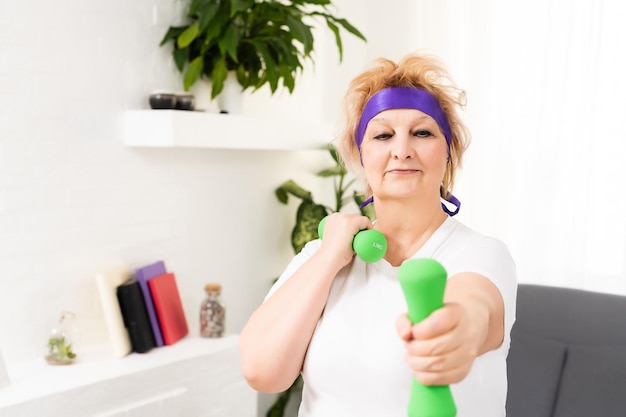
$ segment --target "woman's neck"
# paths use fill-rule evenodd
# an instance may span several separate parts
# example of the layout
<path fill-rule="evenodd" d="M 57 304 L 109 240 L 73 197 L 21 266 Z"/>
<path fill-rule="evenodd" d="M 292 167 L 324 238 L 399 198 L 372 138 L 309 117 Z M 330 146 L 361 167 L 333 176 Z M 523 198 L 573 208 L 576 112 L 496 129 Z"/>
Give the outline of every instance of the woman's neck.
<path fill-rule="evenodd" d="M 427 207 L 423 205 L 410 205 L 394 203 L 387 204 L 380 203 L 376 205 L 377 220 L 376 228 L 386 236 L 388 243 L 387 253 L 385 258 L 392 266 L 399 266 L 403 261 L 416 253 L 428 240 L 448 217 L 442 210 L 439 203 L 434 209 L 432 204 Z"/>

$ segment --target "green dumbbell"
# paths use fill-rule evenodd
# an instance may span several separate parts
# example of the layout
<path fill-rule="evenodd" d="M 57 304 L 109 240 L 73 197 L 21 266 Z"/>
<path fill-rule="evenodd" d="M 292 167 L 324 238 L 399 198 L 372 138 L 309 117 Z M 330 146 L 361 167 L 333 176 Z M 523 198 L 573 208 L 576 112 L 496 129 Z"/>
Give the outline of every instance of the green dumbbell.
<path fill-rule="evenodd" d="M 414 324 L 418 323 L 427 317 L 434 311 L 443 307 L 443 299 L 447 278 L 447 273 L 444 267 L 438 262 L 432 259 L 410 259 L 403 262 L 399 269 L 398 278 L 407 302 L 409 319 Z M 457 410 L 449 386 L 426 386 L 413 378 L 410 398 L 408 405 L 408 417 L 455 417 Z"/>
<path fill-rule="evenodd" d="M 352 247 L 357 256 L 365 262 L 370 263 L 376 262 L 383 258 L 387 249 L 387 241 L 384 235 L 379 230 L 367 229 L 359 232 L 353 237 Z M 320 221 L 318 228 L 318 234 L 321 240 L 322 239 L 324 227 L 327 216 Z"/>

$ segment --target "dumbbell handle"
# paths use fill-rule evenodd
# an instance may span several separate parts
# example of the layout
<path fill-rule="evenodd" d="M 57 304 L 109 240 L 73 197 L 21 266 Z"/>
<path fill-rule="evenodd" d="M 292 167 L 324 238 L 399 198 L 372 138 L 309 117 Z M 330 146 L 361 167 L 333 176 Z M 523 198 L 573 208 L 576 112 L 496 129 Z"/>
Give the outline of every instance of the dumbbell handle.
<path fill-rule="evenodd" d="M 447 278 L 447 271 L 440 263 L 432 259 L 408 259 L 399 267 L 398 278 L 407 302 L 409 320 L 414 324 L 418 323 L 427 317 L 434 311 L 443 307 L 443 299 Z M 415 379 L 413 379 L 408 408 L 408 417 L 455 417 L 457 410 L 449 386 L 425 386 Z"/>
<path fill-rule="evenodd" d="M 366 262 L 371 263 L 376 262 L 383 258 L 387 249 L 387 241 L 384 235 L 379 230 L 367 229 L 359 232 L 353 237 L 352 247 L 359 258 Z M 321 239 L 323 238 L 323 232 L 326 220 L 328 216 L 325 216 L 320 222 L 318 226 L 318 234 Z"/>

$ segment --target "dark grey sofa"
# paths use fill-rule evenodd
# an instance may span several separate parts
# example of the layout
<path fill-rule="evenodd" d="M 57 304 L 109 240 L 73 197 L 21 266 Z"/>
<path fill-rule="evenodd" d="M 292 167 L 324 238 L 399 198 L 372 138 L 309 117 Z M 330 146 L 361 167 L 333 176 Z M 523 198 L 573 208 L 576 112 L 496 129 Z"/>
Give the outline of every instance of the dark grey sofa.
<path fill-rule="evenodd" d="M 626 417 L 626 297 L 580 290 L 525 284 L 520 284 L 518 290 L 517 318 L 511 334 L 511 345 L 507 363 L 509 382 L 507 405 L 507 417 Z"/>

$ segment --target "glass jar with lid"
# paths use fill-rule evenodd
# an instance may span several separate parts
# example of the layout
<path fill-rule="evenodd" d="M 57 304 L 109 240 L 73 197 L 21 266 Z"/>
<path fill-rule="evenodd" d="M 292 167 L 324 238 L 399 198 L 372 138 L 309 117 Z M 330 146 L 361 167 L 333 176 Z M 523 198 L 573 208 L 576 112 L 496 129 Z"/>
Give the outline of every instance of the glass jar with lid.
<path fill-rule="evenodd" d="M 224 335 L 225 323 L 225 306 L 221 297 L 221 285 L 217 283 L 207 283 L 204 288 L 206 295 L 200 306 L 200 334 L 202 337 L 213 338 L 221 337 Z"/>

